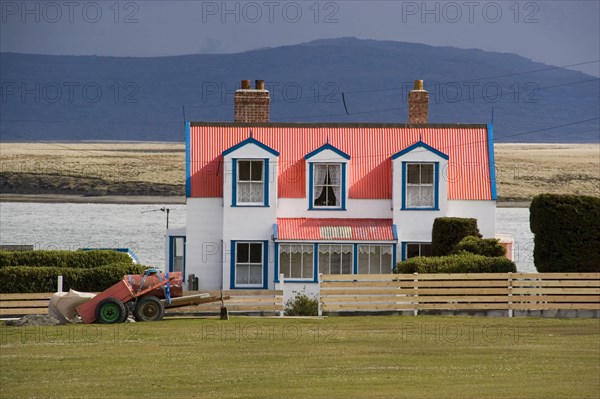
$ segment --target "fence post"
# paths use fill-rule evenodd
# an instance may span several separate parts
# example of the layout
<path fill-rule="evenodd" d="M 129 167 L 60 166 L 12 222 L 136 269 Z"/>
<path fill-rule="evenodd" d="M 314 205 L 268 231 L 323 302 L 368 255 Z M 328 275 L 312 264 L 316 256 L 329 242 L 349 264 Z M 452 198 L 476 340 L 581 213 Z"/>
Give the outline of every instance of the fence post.
<path fill-rule="evenodd" d="M 513 317 L 512 300 L 512 292 L 513 286 L 512 281 L 512 272 L 509 272 L 508 275 L 508 317 L 511 318 Z"/>
<path fill-rule="evenodd" d="M 413 311 L 414 316 L 417 316 L 418 314 L 419 309 L 418 294 L 418 274 L 416 271 L 414 274 L 415 278 L 413 280 L 415 283 L 414 289 L 415 291 L 414 297 L 416 301 L 415 305 L 415 309 Z"/>
<path fill-rule="evenodd" d="M 285 276 L 282 272 L 279 276 L 279 283 L 277 283 L 275 288 L 279 290 L 282 290 L 282 298 L 285 309 L 286 298 L 285 300 Z M 282 317 L 284 316 L 285 310 L 283 310 L 279 312 L 279 316 Z"/>
<path fill-rule="evenodd" d="M 63 291 L 63 276 L 61 275 L 58 276 L 57 287 L 57 292 L 62 293 Z"/>
<path fill-rule="evenodd" d="M 321 295 L 321 284 L 323 276 L 323 274 L 321 273 L 319 273 L 318 282 L 318 316 L 322 316 L 322 312 Z"/>

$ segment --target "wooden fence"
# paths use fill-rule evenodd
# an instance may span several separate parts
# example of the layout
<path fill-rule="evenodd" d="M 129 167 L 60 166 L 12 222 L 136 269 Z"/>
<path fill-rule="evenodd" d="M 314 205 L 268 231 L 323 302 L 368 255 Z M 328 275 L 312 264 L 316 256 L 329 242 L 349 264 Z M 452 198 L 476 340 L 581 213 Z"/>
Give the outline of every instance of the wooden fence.
<path fill-rule="evenodd" d="M 222 295 L 231 297 L 224 302 L 229 312 L 238 313 L 282 314 L 284 307 L 283 291 L 279 290 L 225 290 Z M 18 317 L 29 314 L 47 314 L 49 301 L 53 293 L 30 293 L 26 294 L 0 294 L 0 317 Z M 216 314 L 220 313 L 221 301 L 216 302 L 170 309 L 165 310 L 165 315 L 186 314 Z M 211 296 L 220 297 L 222 291 L 203 291 L 200 293 L 207 293 Z M 185 295 L 193 295 L 201 292 L 186 292 Z"/>
<path fill-rule="evenodd" d="M 320 312 L 413 312 L 438 310 L 443 311 L 485 311 L 492 310 L 507 311 L 509 316 L 513 316 L 513 311 L 582 310 L 600 311 L 600 273 L 480 273 L 475 274 L 394 274 L 372 275 L 322 275 L 320 279 Z"/>

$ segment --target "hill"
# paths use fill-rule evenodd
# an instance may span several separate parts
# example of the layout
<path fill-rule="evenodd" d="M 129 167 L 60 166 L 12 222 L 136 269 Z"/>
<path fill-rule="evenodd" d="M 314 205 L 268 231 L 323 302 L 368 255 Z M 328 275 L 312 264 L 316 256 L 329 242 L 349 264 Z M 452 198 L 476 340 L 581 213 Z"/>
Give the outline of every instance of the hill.
<path fill-rule="evenodd" d="M 194 55 L 147 58 L 80 56 L 60 56 L 2 53 L 0 59 L 2 82 L 0 134 L 3 141 L 74 140 L 114 140 L 183 141 L 183 112 L 188 121 L 227 121 L 233 118 L 233 94 L 241 79 L 264 79 L 272 97 L 271 117 L 272 121 L 407 122 L 406 97 L 414 79 L 423 79 L 430 94 L 430 123 L 487 123 L 493 115 L 497 142 L 599 142 L 598 120 L 572 125 L 568 124 L 597 117 L 600 106 L 599 79 L 583 73 L 538 63 L 517 55 L 410 43 L 343 38 L 321 40 L 296 45 L 259 49 L 238 54 Z"/>

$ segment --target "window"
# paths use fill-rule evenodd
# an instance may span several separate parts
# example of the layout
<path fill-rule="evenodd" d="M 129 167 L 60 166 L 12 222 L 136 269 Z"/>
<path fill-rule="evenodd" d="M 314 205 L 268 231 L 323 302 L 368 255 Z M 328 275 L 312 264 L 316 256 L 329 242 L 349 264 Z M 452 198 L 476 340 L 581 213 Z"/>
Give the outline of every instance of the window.
<path fill-rule="evenodd" d="M 319 269 L 319 273 L 326 274 L 353 274 L 353 245 L 324 244 L 318 246 L 319 250 L 318 259 Z"/>
<path fill-rule="evenodd" d="M 185 271 L 184 268 L 185 237 L 171 237 L 171 249 L 170 272 L 180 272 L 184 274 Z"/>
<path fill-rule="evenodd" d="M 407 163 L 405 180 L 406 184 L 405 201 L 406 208 L 432 208 L 436 207 L 436 203 L 434 185 L 435 178 L 434 173 L 434 163 Z"/>
<path fill-rule="evenodd" d="M 313 280 L 314 278 L 313 268 L 314 252 L 314 246 L 311 244 L 280 244 L 279 248 L 279 270 L 287 279 L 294 279 Z"/>
<path fill-rule="evenodd" d="M 358 274 L 386 274 L 392 272 L 392 260 L 393 252 L 392 245 L 362 245 L 358 245 Z"/>
<path fill-rule="evenodd" d="M 432 256 L 432 248 L 431 243 L 406 243 L 406 259 L 415 257 L 424 256 L 422 257 Z"/>
<path fill-rule="evenodd" d="M 336 207 L 338 208 L 342 206 L 342 165 L 338 163 L 334 164 L 316 163 L 313 166 L 313 197 L 312 199 L 314 207 Z"/>
<path fill-rule="evenodd" d="M 245 204 L 264 205 L 264 193 L 265 189 L 264 178 L 264 160 L 237 160 L 237 204 Z"/>
<path fill-rule="evenodd" d="M 263 242 L 237 242 L 235 246 L 235 286 L 263 286 Z"/>

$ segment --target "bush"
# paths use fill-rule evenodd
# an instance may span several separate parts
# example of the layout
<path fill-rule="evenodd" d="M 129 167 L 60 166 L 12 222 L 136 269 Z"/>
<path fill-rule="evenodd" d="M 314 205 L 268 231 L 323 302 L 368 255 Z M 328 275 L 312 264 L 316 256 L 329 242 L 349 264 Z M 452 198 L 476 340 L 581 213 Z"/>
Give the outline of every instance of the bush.
<path fill-rule="evenodd" d="M 318 300 L 310 297 L 303 293 L 302 293 L 295 296 L 294 299 L 291 299 L 286 302 L 285 315 L 288 316 L 318 316 Z"/>
<path fill-rule="evenodd" d="M 484 239 L 473 236 L 469 236 L 464 238 L 455 246 L 451 252 L 453 254 L 464 252 L 490 257 L 496 257 L 505 256 L 505 248 L 499 243 L 497 239 L 492 238 Z"/>
<path fill-rule="evenodd" d="M 0 268 L 0 293 L 22 293 L 53 292 L 57 291 L 57 279 L 58 275 L 63 275 L 63 290 L 75 289 L 79 291 L 100 292 L 113 285 L 128 274 L 142 274 L 146 268 L 145 266 L 123 263 L 118 263 L 109 265 L 92 268 L 49 267 L 11 266 Z"/>
<path fill-rule="evenodd" d="M 465 237 L 470 236 L 481 237 L 477 225 L 477 220 L 473 218 L 441 217 L 443 218 L 436 218 L 433 225 L 432 234 L 432 252 L 434 256 L 442 256 L 449 255 L 455 246 L 457 244 Z"/>
<path fill-rule="evenodd" d="M 0 251 L 0 268 L 10 266 L 50 267 L 71 268 L 93 268 L 118 263 L 134 264 L 131 258 L 127 253 L 109 250 L 75 251 L 45 250 L 35 250 L 33 251 Z"/>
<path fill-rule="evenodd" d="M 464 252 L 460 254 L 440 257 L 415 257 L 398 263 L 396 269 L 396 273 L 402 274 L 417 273 L 499 273 L 516 272 L 516 264 L 505 257 L 488 257 Z"/>
<path fill-rule="evenodd" d="M 534 264 L 539 272 L 600 272 L 600 198 L 584 196 L 543 194 L 535 197 L 530 206 L 530 227 L 534 235 Z"/>

